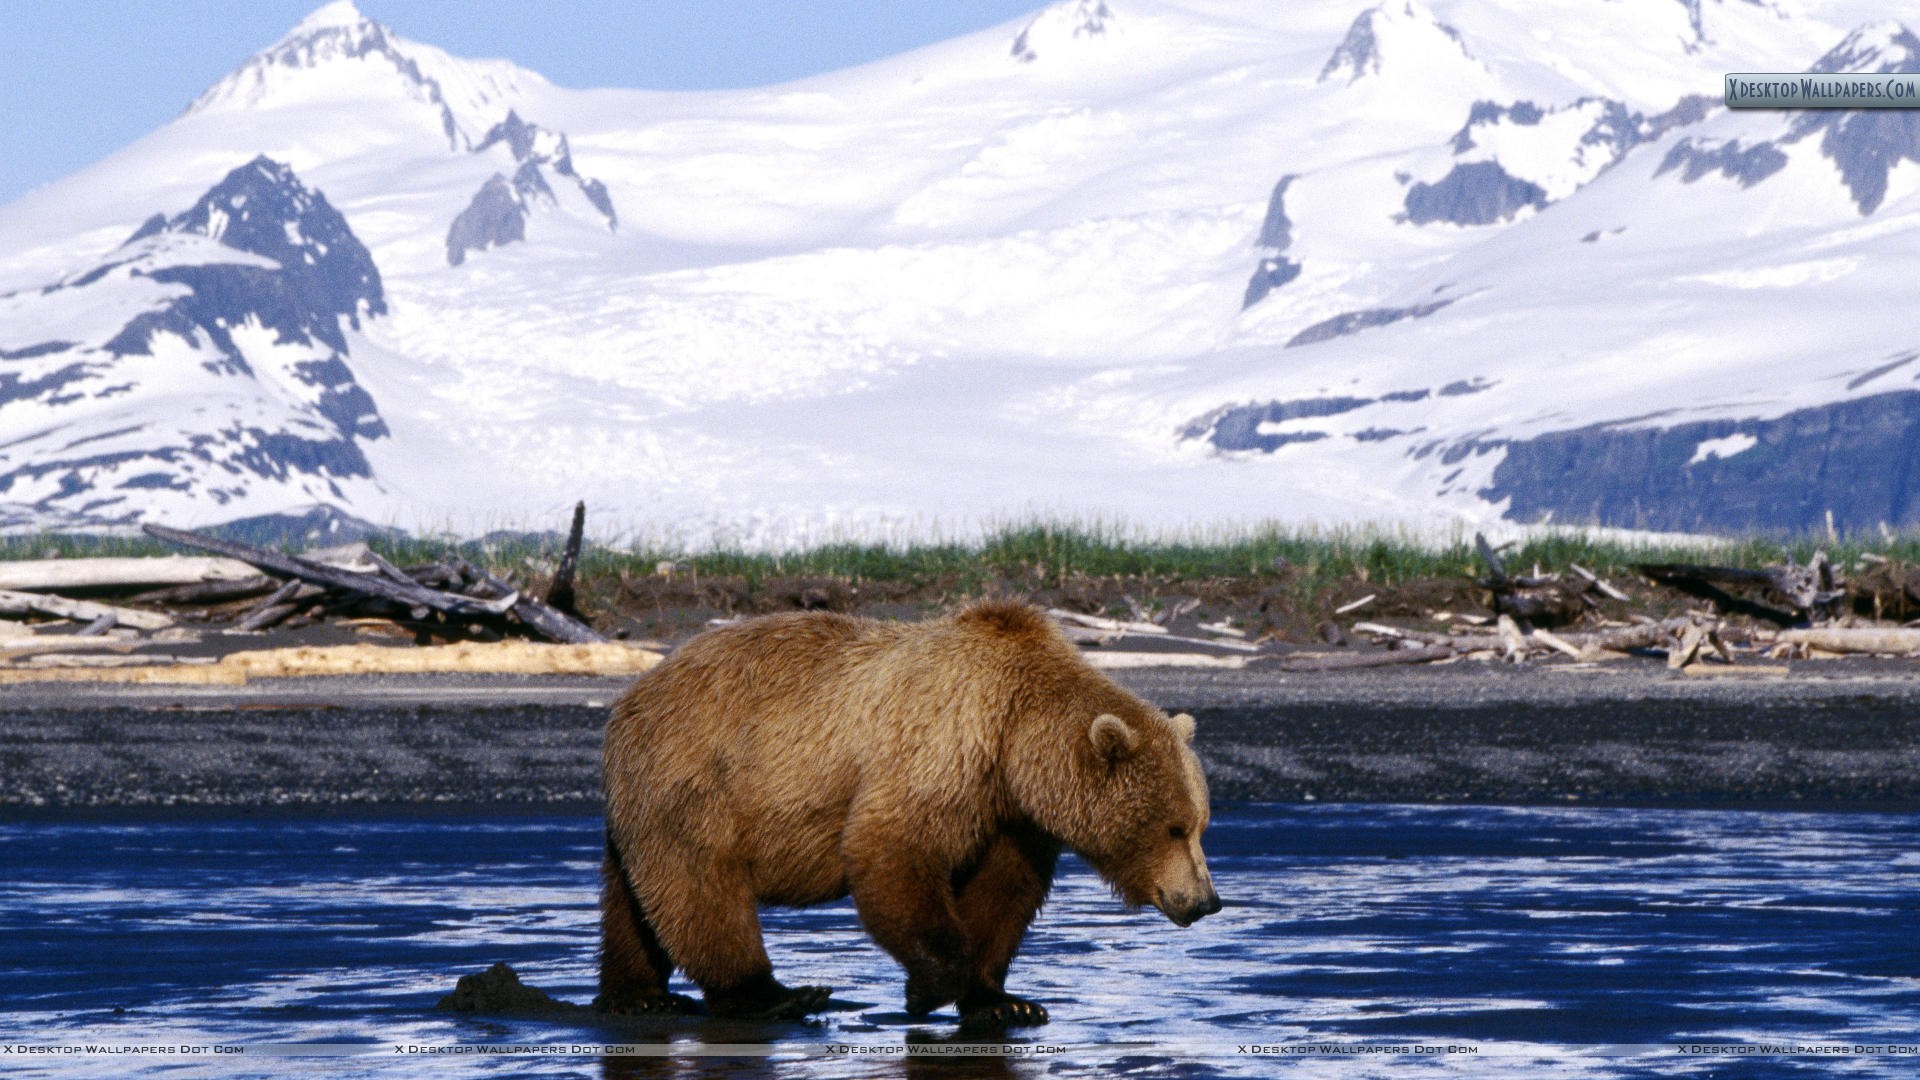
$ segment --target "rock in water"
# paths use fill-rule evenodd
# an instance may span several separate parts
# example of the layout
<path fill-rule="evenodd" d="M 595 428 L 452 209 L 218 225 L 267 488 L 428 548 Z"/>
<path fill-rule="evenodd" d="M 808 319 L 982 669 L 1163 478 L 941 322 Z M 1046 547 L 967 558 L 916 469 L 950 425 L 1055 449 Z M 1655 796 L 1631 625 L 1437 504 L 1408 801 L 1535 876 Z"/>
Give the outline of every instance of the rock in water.
<path fill-rule="evenodd" d="M 580 1011 L 582 1007 L 558 1000 L 541 990 L 523 984 L 515 971 L 506 962 L 497 962 L 486 971 L 461 976 L 453 993 L 442 998 L 435 1006 L 436 1010 L 491 1015 L 550 1015 Z"/>

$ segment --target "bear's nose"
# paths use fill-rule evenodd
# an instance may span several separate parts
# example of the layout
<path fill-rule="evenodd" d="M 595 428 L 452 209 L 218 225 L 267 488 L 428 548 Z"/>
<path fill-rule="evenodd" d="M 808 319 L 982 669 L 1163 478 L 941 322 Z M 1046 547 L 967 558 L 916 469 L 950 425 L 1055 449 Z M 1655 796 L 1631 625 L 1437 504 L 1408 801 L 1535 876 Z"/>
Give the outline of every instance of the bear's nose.
<path fill-rule="evenodd" d="M 1208 894 L 1192 911 L 1192 919 L 1196 920 L 1202 917 L 1219 912 L 1223 906 L 1216 892 L 1209 890 Z"/>

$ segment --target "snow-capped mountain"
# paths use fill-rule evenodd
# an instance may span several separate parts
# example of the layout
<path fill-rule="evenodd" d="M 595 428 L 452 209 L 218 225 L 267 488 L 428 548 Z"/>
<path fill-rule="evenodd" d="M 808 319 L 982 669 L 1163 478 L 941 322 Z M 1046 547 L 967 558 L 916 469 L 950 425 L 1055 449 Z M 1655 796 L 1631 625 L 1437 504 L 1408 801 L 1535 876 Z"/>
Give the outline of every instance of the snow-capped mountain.
<path fill-rule="evenodd" d="M 855 69 L 764 89 L 695 93 L 562 89 L 506 61 L 458 59 L 331 3 L 209 90 L 173 122 L 99 163 L 0 210 L 0 522 L 215 521 L 324 503 L 369 520 L 430 529 L 524 525 L 584 496 L 606 528 L 664 538 L 779 542 L 831 533 L 961 532 L 1036 513 L 1121 518 L 1151 526 L 1234 522 L 1567 523 L 1686 530 L 1920 523 L 1909 459 L 1920 450 L 1920 348 L 1905 317 L 1920 253 L 1920 112 L 1734 112 L 1717 99 L 1724 71 L 1916 71 L 1920 42 L 1881 5 L 1853 0 L 1335 0 L 1272 6 L 1217 0 L 1067 0 L 1000 27 Z"/>
<path fill-rule="evenodd" d="M 168 513 L 204 516 L 204 507 L 345 502 L 379 492 L 361 445 L 389 434 L 376 406 L 348 365 L 345 332 L 386 311 L 380 277 L 371 257 L 336 210 L 284 166 L 262 156 L 232 171 L 179 215 L 155 214 L 100 263 L 75 276 L 0 298 L 0 322 L 32 344 L 0 352 L 0 407 L 11 424 L 0 466 L 0 490 L 9 504 L 0 523 L 128 522 Z"/>

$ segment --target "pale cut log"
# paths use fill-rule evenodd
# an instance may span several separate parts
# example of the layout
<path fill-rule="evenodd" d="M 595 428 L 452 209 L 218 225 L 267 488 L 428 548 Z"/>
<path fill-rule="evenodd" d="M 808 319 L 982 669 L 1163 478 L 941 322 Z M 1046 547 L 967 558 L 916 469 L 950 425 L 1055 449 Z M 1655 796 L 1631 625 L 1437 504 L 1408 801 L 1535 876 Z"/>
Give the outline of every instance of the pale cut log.
<path fill-rule="evenodd" d="M 1450 647 L 1461 653 L 1499 650 L 1505 647 L 1505 640 L 1495 635 L 1475 634 L 1436 633 L 1394 627 L 1373 623 L 1358 623 L 1353 628 L 1355 632 L 1393 640 L 1418 642 L 1425 645 Z"/>
<path fill-rule="evenodd" d="M 1044 613 L 1056 620 L 1098 630 L 1157 635 L 1163 635 L 1169 632 L 1166 627 L 1151 622 L 1139 621 L 1126 621 L 1076 613 L 1056 608 L 1048 608 Z"/>
<path fill-rule="evenodd" d="M 1234 670 L 1242 669 L 1254 658 L 1243 656 L 1222 656 L 1190 653 L 1120 651 L 1102 651 L 1083 654 L 1089 666 L 1107 670 L 1166 667 L 1208 668 Z"/>
<path fill-rule="evenodd" d="M 1631 599 L 1628 595 L 1598 576 L 1593 572 L 1576 563 L 1570 563 L 1570 568 L 1597 590 L 1610 598 L 1620 601 L 1627 601 Z"/>
<path fill-rule="evenodd" d="M 80 558 L 0 562 L 0 589 L 36 592 L 60 592 L 79 589 L 137 588 L 146 589 L 239 580 L 255 576 L 257 572 L 244 562 L 227 558 L 172 556 L 145 558 Z"/>
<path fill-rule="evenodd" d="M 1507 659 L 1515 661 L 1524 661 L 1530 651 L 1530 646 L 1519 630 L 1517 624 L 1510 615 L 1502 614 L 1499 618 L 1497 625 L 1501 638 L 1504 643 Z"/>
<path fill-rule="evenodd" d="M 1334 610 L 1335 615 L 1347 614 L 1357 610 L 1369 604 L 1377 598 L 1377 594 L 1369 594 L 1361 598 L 1339 607 Z"/>
<path fill-rule="evenodd" d="M 118 625 L 144 630 L 155 630 L 173 626 L 175 621 L 166 615 L 40 593 L 0 590 L 0 614 L 22 615 L 36 613 L 88 623 L 110 613 Z"/>
<path fill-rule="evenodd" d="M 1371 653 L 1295 654 L 1283 658 L 1278 665 L 1285 671 L 1330 671 L 1433 662 L 1452 658 L 1457 653 L 1452 649 L 1441 645 Z"/>
<path fill-rule="evenodd" d="M 1684 629 L 1677 645 L 1669 651 L 1667 666 L 1675 670 L 1681 669 L 1694 662 L 1706 640 L 1706 633 L 1699 624 L 1691 624 Z"/>
<path fill-rule="evenodd" d="M 1532 631 L 1530 637 L 1578 660 L 1584 659 L 1585 655 L 1581 649 L 1545 630 L 1537 628 Z"/>
<path fill-rule="evenodd" d="M 1904 655 L 1920 652 L 1920 628 L 1869 627 L 1825 628 L 1782 630 L 1777 636 L 1777 641 L 1838 653 L 1870 653 Z"/>

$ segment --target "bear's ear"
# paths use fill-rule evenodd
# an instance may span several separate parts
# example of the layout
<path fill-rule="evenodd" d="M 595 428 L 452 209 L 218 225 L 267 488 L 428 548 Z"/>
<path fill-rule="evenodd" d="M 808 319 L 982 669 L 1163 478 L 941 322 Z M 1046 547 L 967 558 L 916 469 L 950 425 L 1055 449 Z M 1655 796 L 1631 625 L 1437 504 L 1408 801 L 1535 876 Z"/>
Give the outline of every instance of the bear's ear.
<path fill-rule="evenodd" d="M 1194 737 L 1196 729 L 1195 719 L 1189 714 L 1181 713 L 1169 718 L 1173 728 L 1182 741 L 1190 744 Z"/>
<path fill-rule="evenodd" d="M 1114 714 L 1102 714 L 1094 720 L 1089 730 L 1089 736 L 1097 754 L 1109 762 L 1116 762 L 1130 755 L 1138 743 L 1138 734 L 1123 720 Z"/>

